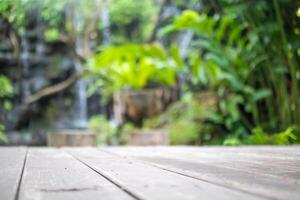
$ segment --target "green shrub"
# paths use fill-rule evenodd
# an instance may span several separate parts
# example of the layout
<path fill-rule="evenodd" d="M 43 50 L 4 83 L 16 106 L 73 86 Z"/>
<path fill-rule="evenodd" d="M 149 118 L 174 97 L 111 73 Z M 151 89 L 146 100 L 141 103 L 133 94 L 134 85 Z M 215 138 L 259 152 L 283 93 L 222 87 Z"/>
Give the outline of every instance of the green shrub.
<path fill-rule="evenodd" d="M 168 129 L 171 144 L 181 145 L 188 144 L 198 144 L 209 143 L 213 138 L 214 128 L 209 121 L 215 108 L 214 106 L 208 106 L 202 105 L 194 95 L 190 94 L 186 94 L 180 101 L 176 102 L 169 107 L 166 111 L 158 116 L 145 120 L 143 127 L 146 128 L 164 128 Z"/>
<path fill-rule="evenodd" d="M 251 134 L 242 138 L 238 136 L 231 135 L 230 134 L 228 138 L 224 140 L 223 145 L 239 145 L 243 144 L 256 145 L 285 145 L 292 144 L 297 142 L 298 137 L 295 132 L 295 127 L 290 127 L 283 131 L 278 133 L 272 134 L 266 133 L 261 127 L 257 127 L 252 130 Z"/>
<path fill-rule="evenodd" d="M 107 48 L 90 60 L 88 67 L 90 79 L 94 79 L 94 84 L 91 85 L 89 92 L 92 93 L 98 88 L 103 88 L 103 93 L 112 94 L 110 93 L 126 89 L 140 89 L 151 86 L 166 85 L 171 85 L 175 84 L 176 78 L 176 73 L 179 69 L 181 64 L 178 60 L 178 51 L 172 49 L 172 54 L 170 57 L 167 53 L 160 45 L 153 43 L 155 44 L 145 44 L 141 45 L 137 44 L 128 44 L 120 46 L 111 46 Z"/>
<path fill-rule="evenodd" d="M 253 129 L 252 134 L 245 138 L 244 141 L 245 144 L 253 144 L 264 145 L 268 144 L 277 145 L 286 145 L 294 143 L 297 139 L 297 137 L 295 133 L 294 134 L 295 129 L 294 127 L 290 127 L 283 131 L 275 134 L 269 134 L 265 132 L 264 131 L 261 127 L 257 127 Z"/>
<path fill-rule="evenodd" d="M 5 128 L 1 123 L 0 126 L 0 142 L 8 143 L 8 139 L 5 133 Z"/>
<path fill-rule="evenodd" d="M 98 115 L 91 117 L 88 124 L 88 128 L 92 131 L 97 135 L 97 144 L 107 144 L 111 143 L 116 132 L 116 128 L 110 124 L 110 123 L 104 116 L 100 115 Z"/>
<path fill-rule="evenodd" d="M 13 87 L 10 81 L 6 76 L 2 75 L 0 75 L 0 98 L 2 98 L 10 96 L 13 94 Z"/>
<path fill-rule="evenodd" d="M 185 144 L 195 144 L 199 139 L 199 132 L 200 128 L 198 124 L 194 122 L 185 120 L 181 120 L 173 122 L 169 125 L 169 131 L 170 143 L 174 145 Z"/>
<path fill-rule="evenodd" d="M 149 35 L 154 27 L 154 23 L 156 19 L 155 14 L 158 8 L 152 1 L 146 0 L 148 1 L 134 0 L 110 0 L 109 4 L 109 8 L 111 24 L 111 28 L 113 33 L 112 38 L 113 36 L 113 42 L 118 43 L 126 42 L 131 41 L 140 42 L 145 40 Z"/>
<path fill-rule="evenodd" d="M 236 137 L 230 136 L 223 141 L 223 145 L 228 146 L 236 146 L 242 144 L 241 140 Z"/>
<path fill-rule="evenodd" d="M 11 82 L 10 81 L 6 76 L 2 75 L 0 75 L 0 106 L 4 108 L 5 110 L 9 110 L 12 108 L 12 104 L 9 98 L 10 96 L 11 98 L 14 92 L 14 89 Z M 8 139 L 6 135 L 5 134 L 5 127 L 4 125 L 0 123 L 0 141 L 5 142 L 3 143 L 8 143 Z"/>

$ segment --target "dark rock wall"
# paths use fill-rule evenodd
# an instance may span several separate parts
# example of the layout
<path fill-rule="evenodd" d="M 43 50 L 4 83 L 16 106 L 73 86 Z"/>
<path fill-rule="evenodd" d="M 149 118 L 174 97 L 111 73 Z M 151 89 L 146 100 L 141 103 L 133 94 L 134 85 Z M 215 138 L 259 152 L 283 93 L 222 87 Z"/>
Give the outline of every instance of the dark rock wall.
<path fill-rule="evenodd" d="M 25 104 L 26 98 L 47 87 L 62 82 L 75 72 L 73 53 L 68 43 L 60 40 L 51 42 L 47 42 L 44 37 L 44 33 L 45 25 L 38 14 L 30 14 L 31 17 L 27 19 L 24 30 L 21 32 L 14 30 L 8 22 L 0 18 L 0 73 L 9 77 L 13 84 L 14 90 L 14 96 L 10 99 L 13 105 L 12 110 L 6 110 L 0 106 L 0 122 L 6 126 L 6 130 L 13 143 L 32 144 L 45 144 L 45 133 L 49 130 L 58 127 L 68 128 L 68 123 L 64 123 L 68 117 L 71 118 L 74 101 L 76 90 L 75 84 L 65 90 L 43 98 L 38 101 L 31 104 Z M 88 111 L 88 115 L 98 114 L 104 109 L 100 107 L 98 94 L 87 99 Z"/>

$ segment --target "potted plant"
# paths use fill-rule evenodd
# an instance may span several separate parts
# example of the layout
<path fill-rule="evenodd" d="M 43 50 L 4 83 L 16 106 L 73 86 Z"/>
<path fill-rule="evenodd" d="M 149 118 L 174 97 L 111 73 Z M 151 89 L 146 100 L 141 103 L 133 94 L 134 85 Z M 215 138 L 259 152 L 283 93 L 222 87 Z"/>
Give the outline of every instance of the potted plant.
<path fill-rule="evenodd" d="M 99 54 L 89 60 L 88 68 L 90 79 L 95 80 L 90 88 L 90 92 L 94 92 L 101 87 L 101 94 L 107 97 L 113 98 L 114 106 L 114 113 L 115 119 L 118 124 L 122 124 L 126 118 L 141 127 L 143 119 L 160 113 L 166 106 L 169 103 L 176 98 L 176 88 L 175 90 L 177 72 L 181 69 L 182 62 L 180 58 L 178 50 L 175 46 L 171 47 L 170 55 L 156 42 L 151 44 L 127 44 L 120 46 L 111 46 L 105 49 Z"/>

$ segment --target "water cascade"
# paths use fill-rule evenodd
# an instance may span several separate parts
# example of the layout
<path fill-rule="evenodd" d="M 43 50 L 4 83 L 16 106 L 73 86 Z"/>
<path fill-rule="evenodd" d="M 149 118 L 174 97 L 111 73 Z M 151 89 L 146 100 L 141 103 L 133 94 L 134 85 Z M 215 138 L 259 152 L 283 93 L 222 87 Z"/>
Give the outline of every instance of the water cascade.
<path fill-rule="evenodd" d="M 79 128 L 81 129 L 86 128 L 87 124 L 87 100 L 86 85 L 85 80 L 81 79 L 78 79 L 75 84 L 75 88 L 74 95 L 75 96 L 74 103 L 71 110 L 72 115 L 71 118 L 72 121 L 69 128 Z M 79 12 L 75 12 L 77 13 L 73 15 L 73 21 L 76 32 L 75 45 L 75 50 L 76 54 L 81 55 L 83 54 L 83 42 L 81 38 L 80 29 L 82 25 L 82 17 Z M 78 73 L 82 71 L 82 66 L 78 58 L 74 57 L 73 61 L 74 65 L 74 71 Z"/>
<path fill-rule="evenodd" d="M 25 30 L 24 33 L 21 34 L 21 46 L 20 61 L 22 76 L 21 89 L 22 87 L 22 101 L 25 102 L 25 99 L 31 94 L 30 89 L 30 83 L 28 79 L 30 76 L 30 48 L 26 32 Z"/>
<path fill-rule="evenodd" d="M 73 119 L 72 128 L 86 128 L 87 122 L 87 100 L 86 85 L 85 80 L 80 79 L 76 81 L 75 86 L 75 99 L 73 107 L 73 111 L 75 111 L 73 115 Z M 79 61 L 75 60 L 74 64 L 75 66 L 75 70 L 76 72 L 80 72 L 82 69 L 81 63 Z"/>

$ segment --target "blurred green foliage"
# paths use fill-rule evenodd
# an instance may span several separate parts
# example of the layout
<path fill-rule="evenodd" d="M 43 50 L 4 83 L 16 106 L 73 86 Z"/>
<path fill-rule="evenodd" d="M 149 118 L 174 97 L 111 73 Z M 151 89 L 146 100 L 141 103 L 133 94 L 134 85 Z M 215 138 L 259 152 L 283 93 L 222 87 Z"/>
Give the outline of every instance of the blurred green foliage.
<path fill-rule="evenodd" d="M 37 0 L 2 0 L 0 4 L 0 15 L 6 19 L 15 26 L 18 31 L 24 31 L 24 26 L 28 19 L 30 14 L 32 14 L 34 9 L 39 9 L 43 20 L 47 21 L 51 26 L 58 26 L 63 19 L 63 15 L 61 13 L 65 6 L 67 2 L 66 0 L 45 0 L 41 1 Z"/>
<path fill-rule="evenodd" d="M 262 126 L 270 132 L 275 132 L 283 130 L 292 125 L 299 125 L 299 87 L 299 79 L 296 78 L 299 71 L 299 47 L 300 42 L 298 30 L 300 25 L 299 20 L 296 14 L 299 7 L 299 2 L 293 1 L 283 1 L 279 0 L 265 1 L 257 1 L 253 2 L 240 0 L 233 2 L 226 0 L 222 0 L 222 5 L 224 9 L 224 14 L 234 14 L 239 21 L 243 21 L 247 26 L 246 30 L 242 33 L 243 38 L 246 33 L 249 39 L 255 43 L 252 50 L 263 58 L 252 71 L 246 83 L 257 88 L 268 88 L 272 94 L 261 100 L 257 107 L 255 114 L 255 126 Z"/>
<path fill-rule="evenodd" d="M 0 16 L 8 20 L 18 32 L 24 31 L 24 27 L 34 12 L 37 11 L 42 18 L 43 23 L 45 25 L 45 36 L 47 41 L 54 41 L 61 38 L 66 39 L 64 35 L 68 34 L 70 38 L 74 31 L 79 34 L 91 27 L 88 26 L 95 25 L 100 31 L 103 28 L 101 22 L 99 12 L 104 5 L 102 1 L 90 0 L 92 1 L 70 0 L 1 0 L 0 5 Z M 111 30 L 113 33 L 113 43 L 143 42 L 148 37 L 154 27 L 159 6 L 154 4 L 152 1 L 126 0 L 109 0 L 107 9 L 109 9 L 109 20 Z M 75 28 L 72 21 L 71 17 L 75 17 L 76 23 Z"/>
<path fill-rule="evenodd" d="M 251 144 L 269 144 L 286 145 L 291 143 L 296 140 L 297 140 L 297 137 L 294 132 L 294 128 L 292 127 L 290 127 L 283 131 L 279 133 L 277 133 L 273 135 L 269 135 L 263 131 L 263 129 L 259 127 L 255 127 L 257 128 L 253 129 L 252 134 L 247 138 L 246 139 L 246 143 Z"/>
<path fill-rule="evenodd" d="M 8 139 L 5 133 L 5 128 L 1 123 L 0 126 L 0 142 L 8 143 Z"/>
<path fill-rule="evenodd" d="M 2 75 L 0 75 L 0 98 L 11 96 L 13 93 L 13 87 L 10 81 L 6 76 Z"/>
<path fill-rule="evenodd" d="M 255 3 L 249 3 L 242 1 L 232 2 L 224 1 L 224 13 L 216 12 L 213 16 L 203 13 L 199 14 L 193 11 L 184 11 L 181 16 L 176 17 L 172 23 L 161 30 L 159 34 L 164 35 L 181 30 L 191 30 L 196 34 L 188 59 L 189 67 L 186 74 L 190 77 L 188 84 L 204 88 L 211 88 L 218 96 L 218 110 L 214 115 L 214 122 L 224 127 L 227 133 L 227 138 L 223 144 L 231 144 L 250 143 L 255 144 L 260 142 L 253 138 L 258 134 L 255 127 L 264 126 L 271 132 L 284 129 L 288 127 L 299 123 L 297 115 L 299 102 L 298 85 L 294 77 L 299 69 L 294 59 L 298 56 L 293 49 L 284 48 L 289 44 L 287 35 L 282 24 L 282 18 L 278 5 L 282 5 L 286 8 L 287 4 L 273 0 L 273 2 L 262 1 Z M 295 138 L 289 128 L 283 132 L 270 136 L 263 132 L 266 139 L 261 143 L 270 144 L 288 144 L 294 142 Z M 258 27 L 253 29 L 253 21 L 242 15 L 249 14 L 254 8 L 259 14 L 260 20 L 256 19 L 255 23 L 262 24 L 267 22 L 262 20 L 267 10 L 273 14 L 274 18 L 268 19 L 273 28 L 269 27 L 260 27 L 263 33 L 259 32 Z M 282 67 L 272 69 L 271 66 L 274 61 L 271 57 L 278 54 L 278 46 L 283 47 L 282 51 L 275 59 L 277 63 L 282 63 Z M 261 43 L 261 37 L 275 39 L 277 34 L 282 37 L 280 41 L 275 43 Z M 285 78 L 288 74 L 291 78 L 288 85 Z M 272 50 L 267 53 L 263 48 L 269 48 Z M 284 106 L 278 107 L 278 102 L 282 102 Z M 290 41 L 294 45 L 298 41 Z M 240 13 L 241 8 L 246 9 Z M 290 56 L 285 57 L 285 53 Z M 252 17 L 257 15 L 253 13 Z M 291 91 L 290 95 L 287 91 Z"/>
<path fill-rule="evenodd" d="M 278 133 L 272 134 L 266 133 L 261 127 L 257 127 L 253 129 L 251 134 L 242 140 L 238 138 L 233 136 L 229 136 L 228 138 L 224 140 L 224 145 L 236 145 L 247 144 L 266 145 L 286 145 L 295 143 L 297 141 L 298 137 L 295 132 L 295 128 L 294 127 L 290 127 L 283 131 Z"/>
<path fill-rule="evenodd" d="M 116 128 L 112 126 L 108 120 L 102 115 L 98 115 L 91 117 L 88 124 L 88 128 L 97 135 L 97 144 L 110 144 L 112 141 L 116 133 Z"/>
<path fill-rule="evenodd" d="M 151 31 L 154 27 L 155 22 L 156 18 L 156 12 L 158 12 L 158 6 L 155 6 L 153 1 L 129 0 L 111 0 L 109 3 L 109 10 L 111 18 L 111 24 L 112 28 L 115 33 L 113 36 L 113 42 L 116 43 L 141 42 L 148 38 Z"/>
<path fill-rule="evenodd" d="M 0 106 L 7 110 L 10 110 L 12 107 L 11 101 L 10 101 L 9 97 L 12 97 L 14 90 L 12 84 L 9 79 L 5 76 L 4 75 L 0 75 L 0 102 L 2 105 Z M 0 123 L 0 141 L 5 142 L 3 143 L 8 143 L 8 139 L 6 135 L 5 134 L 5 127 L 4 125 Z"/>
<path fill-rule="evenodd" d="M 179 83 L 181 99 L 173 104 L 162 114 L 144 121 L 143 128 L 168 128 L 172 144 L 220 144 L 229 145 L 252 144 L 277 144 L 281 145 L 299 142 L 300 106 L 299 82 L 300 66 L 300 5 L 298 1 L 275 0 L 250 1 L 246 0 L 216 0 L 212 1 L 184 0 L 169 1 L 172 8 L 176 8 L 178 12 L 186 8 L 193 8 L 200 2 L 201 11 L 186 10 L 177 16 L 165 27 L 161 28 L 158 36 L 167 36 L 188 30 L 194 33 L 187 57 L 182 59 L 176 46 L 163 47 L 157 43 L 143 44 L 154 29 L 158 18 L 159 8 L 164 1 L 110 0 L 108 4 L 110 29 L 112 40 L 110 44 L 98 49 L 100 52 L 88 59 L 86 66 L 87 73 L 85 77 L 91 81 L 89 93 L 99 92 L 110 98 L 114 92 L 128 89 L 135 90 L 164 85 L 171 86 Z M 0 0 L 0 17 L 10 23 L 17 33 L 22 33 L 35 10 L 42 17 L 44 38 L 48 42 L 61 41 L 72 44 L 78 36 L 84 38 L 87 45 L 91 38 L 99 42 L 103 29 L 99 13 L 105 1 L 49 0 Z M 99 134 L 99 143 L 110 143 L 119 131 L 102 116 L 96 116 L 91 119 L 89 127 Z M 0 75 L 0 91 L 1 107 L 7 110 L 12 108 L 11 100 L 13 93 L 13 87 L 6 76 Z M 212 108 L 197 99 L 196 94 L 210 90 L 217 98 Z M 124 133 L 137 128 L 127 123 L 122 128 Z M 0 123 L 0 140 L 5 141 L 4 128 Z"/>
<path fill-rule="evenodd" d="M 94 93 L 98 87 L 103 88 L 103 92 L 107 94 L 111 94 L 114 92 L 126 89 L 131 89 L 135 90 L 153 86 L 164 85 L 171 85 L 175 84 L 176 78 L 176 73 L 181 67 L 181 63 L 178 59 L 179 57 L 177 47 L 173 47 L 171 56 L 170 57 L 161 45 L 154 43 L 152 44 L 129 44 L 118 46 L 111 46 L 102 51 L 101 53 L 90 59 L 87 69 L 89 70 L 88 77 L 95 80 L 90 89 L 90 93 Z"/>
<path fill-rule="evenodd" d="M 201 101 L 195 97 L 192 93 L 188 93 L 183 96 L 181 100 L 173 104 L 168 108 L 166 112 L 158 116 L 145 120 L 143 127 L 150 129 L 164 128 L 168 130 L 169 135 L 171 144 L 206 144 L 213 140 L 214 135 L 213 132 L 218 129 L 213 127 L 211 121 L 216 108 L 214 104 L 205 106 L 203 101 L 201 105 Z"/>
<path fill-rule="evenodd" d="M 189 61 L 191 65 L 190 70 L 193 84 L 198 84 L 215 89 L 220 98 L 219 105 L 219 122 L 224 123 L 225 127 L 233 134 L 243 135 L 247 133 L 247 126 L 249 122 L 243 122 L 243 114 L 240 110 L 240 106 L 244 106 L 245 112 L 253 114 L 256 118 L 256 103 L 260 100 L 272 94 L 268 89 L 264 88 L 258 90 L 254 88 L 246 82 L 252 72 L 257 66 L 263 58 L 256 53 L 253 49 L 255 45 L 255 41 L 251 41 L 246 34 L 242 35 L 240 34 L 246 28 L 246 24 L 239 24 L 233 15 L 228 15 L 221 18 L 217 15 L 211 17 L 204 14 L 200 15 L 193 11 L 185 11 L 182 15 L 176 18 L 173 23 L 161 30 L 162 35 L 172 31 L 186 29 L 192 29 L 199 37 L 193 42 L 194 48 L 201 49 L 190 54 Z"/>
<path fill-rule="evenodd" d="M 51 42 L 59 40 L 60 36 L 60 34 L 58 30 L 59 29 L 51 28 L 53 29 L 49 29 L 44 32 L 44 36 L 46 40 L 46 41 Z"/>

